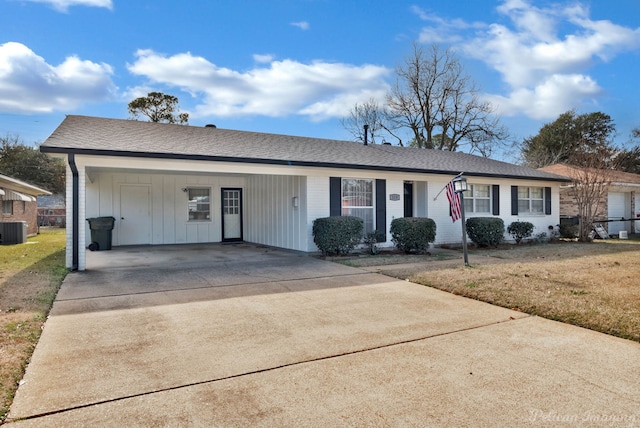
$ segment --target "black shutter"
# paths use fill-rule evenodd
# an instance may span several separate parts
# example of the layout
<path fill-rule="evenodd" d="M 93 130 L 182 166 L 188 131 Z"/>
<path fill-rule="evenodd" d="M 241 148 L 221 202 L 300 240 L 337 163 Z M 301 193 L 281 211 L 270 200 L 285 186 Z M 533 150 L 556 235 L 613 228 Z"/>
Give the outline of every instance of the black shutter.
<path fill-rule="evenodd" d="M 386 242 L 386 180 L 382 179 L 378 179 L 375 181 L 376 187 L 376 205 L 375 209 L 376 219 L 376 230 L 381 233 L 380 240 L 377 242 Z"/>
<path fill-rule="evenodd" d="M 551 188 L 549 187 L 545 187 L 544 190 L 544 196 L 545 214 L 547 215 L 551 215 Z"/>
<path fill-rule="evenodd" d="M 511 186 L 511 214 L 514 215 L 518 215 L 518 186 Z"/>
<path fill-rule="evenodd" d="M 498 216 L 500 215 L 500 192 L 499 185 L 492 185 L 492 214 Z"/>
<path fill-rule="evenodd" d="M 342 195 L 342 188 L 341 177 L 330 177 L 330 216 L 341 216 L 342 209 L 341 205 Z"/>

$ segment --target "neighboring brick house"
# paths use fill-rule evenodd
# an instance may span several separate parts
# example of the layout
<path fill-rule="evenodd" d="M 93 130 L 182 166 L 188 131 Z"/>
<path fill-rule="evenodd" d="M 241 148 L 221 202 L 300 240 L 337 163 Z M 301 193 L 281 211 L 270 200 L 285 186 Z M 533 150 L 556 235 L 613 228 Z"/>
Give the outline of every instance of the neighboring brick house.
<path fill-rule="evenodd" d="M 37 213 L 37 195 L 50 195 L 51 193 L 43 189 L 13 178 L 0 174 L 0 222 L 12 222 L 25 221 L 27 224 L 27 235 L 34 235 L 38 233 Z"/>
<path fill-rule="evenodd" d="M 47 226 L 66 227 L 66 212 L 65 195 L 42 195 L 37 197 L 38 213 L 38 222 L 39 226 Z"/>
<path fill-rule="evenodd" d="M 640 217 L 640 175 L 617 171 L 607 171 L 607 180 L 610 181 L 607 194 L 601 198 L 597 212 L 594 217 L 597 221 L 602 221 L 609 234 L 616 236 L 622 231 L 630 233 L 640 233 Z M 578 215 L 578 208 L 572 193 L 572 184 L 561 185 L 560 192 L 560 217 L 574 217 Z M 572 178 L 579 176 L 576 167 L 563 164 L 555 164 L 540 169 L 544 171 Z"/>

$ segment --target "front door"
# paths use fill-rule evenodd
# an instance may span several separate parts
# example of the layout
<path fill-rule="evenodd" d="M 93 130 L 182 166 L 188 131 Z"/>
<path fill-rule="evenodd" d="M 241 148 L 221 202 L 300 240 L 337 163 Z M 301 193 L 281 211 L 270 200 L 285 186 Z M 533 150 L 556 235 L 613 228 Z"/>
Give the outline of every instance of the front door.
<path fill-rule="evenodd" d="M 118 245 L 141 245 L 150 244 L 150 227 L 151 223 L 150 212 L 150 190 L 149 186 L 132 185 L 122 185 L 120 188 L 120 217 L 118 227 Z"/>
<path fill-rule="evenodd" d="M 240 241 L 243 239 L 242 232 L 242 189 L 236 188 L 222 188 L 222 241 L 228 242 L 231 241 Z"/>
<path fill-rule="evenodd" d="M 409 217 L 413 217 L 413 182 L 404 182 L 404 216 L 405 218 Z"/>

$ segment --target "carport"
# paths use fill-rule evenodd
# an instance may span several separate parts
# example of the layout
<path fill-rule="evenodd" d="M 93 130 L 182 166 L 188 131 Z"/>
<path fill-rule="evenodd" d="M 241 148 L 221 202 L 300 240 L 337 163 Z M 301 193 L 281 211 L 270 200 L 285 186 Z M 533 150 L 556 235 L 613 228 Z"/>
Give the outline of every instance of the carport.
<path fill-rule="evenodd" d="M 85 426 L 480 426 L 501 425 L 538 426 L 555 418 L 579 422 L 591 418 L 614 418 L 632 425 L 639 420 L 640 344 L 456 296 L 430 288 L 287 251 L 241 243 L 127 247 L 88 254 L 88 271 L 68 274 L 62 286 L 9 414 L 8 427 L 48 426 L 52 427 Z"/>

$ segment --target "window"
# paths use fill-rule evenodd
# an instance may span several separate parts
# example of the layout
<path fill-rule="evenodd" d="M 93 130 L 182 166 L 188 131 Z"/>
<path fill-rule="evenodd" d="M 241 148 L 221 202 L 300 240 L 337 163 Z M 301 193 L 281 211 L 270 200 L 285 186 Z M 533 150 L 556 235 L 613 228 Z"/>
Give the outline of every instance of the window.
<path fill-rule="evenodd" d="M 519 186 L 517 191 L 518 199 L 518 214 L 544 214 L 544 188 L 540 187 L 523 187 Z"/>
<path fill-rule="evenodd" d="M 352 179 L 342 178 L 342 210 L 341 215 L 346 216 L 353 216 L 361 218 L 364 223 L 364 234 L 371 233 L 374 229 L 374 204 L 373 179 Z"/>
<path fill-rule="evenodd" d="M 464 193 L 464 200 L 465 212 L 470 213 L 491 213 L 491 185 L 469 184 L 468 187 L 468 191 Z"/>
<path fill-rule="evenodd" d="M 5 215 L 13 215 L 13 200 L 9 200 L 5 201 L 2 201 L 2 214 Z"/>
<path fill-rule="evenodd" d="M 210 188 L 190 188 L 188 191 L 188 201 L 189 221 L 206 221 L 210 220 Z"/>
<path fill-rule="evenodd" d="M 21 205 L 23 215 L 26 211 L 26 202 L 24 201 L 22 201 Z"/>

